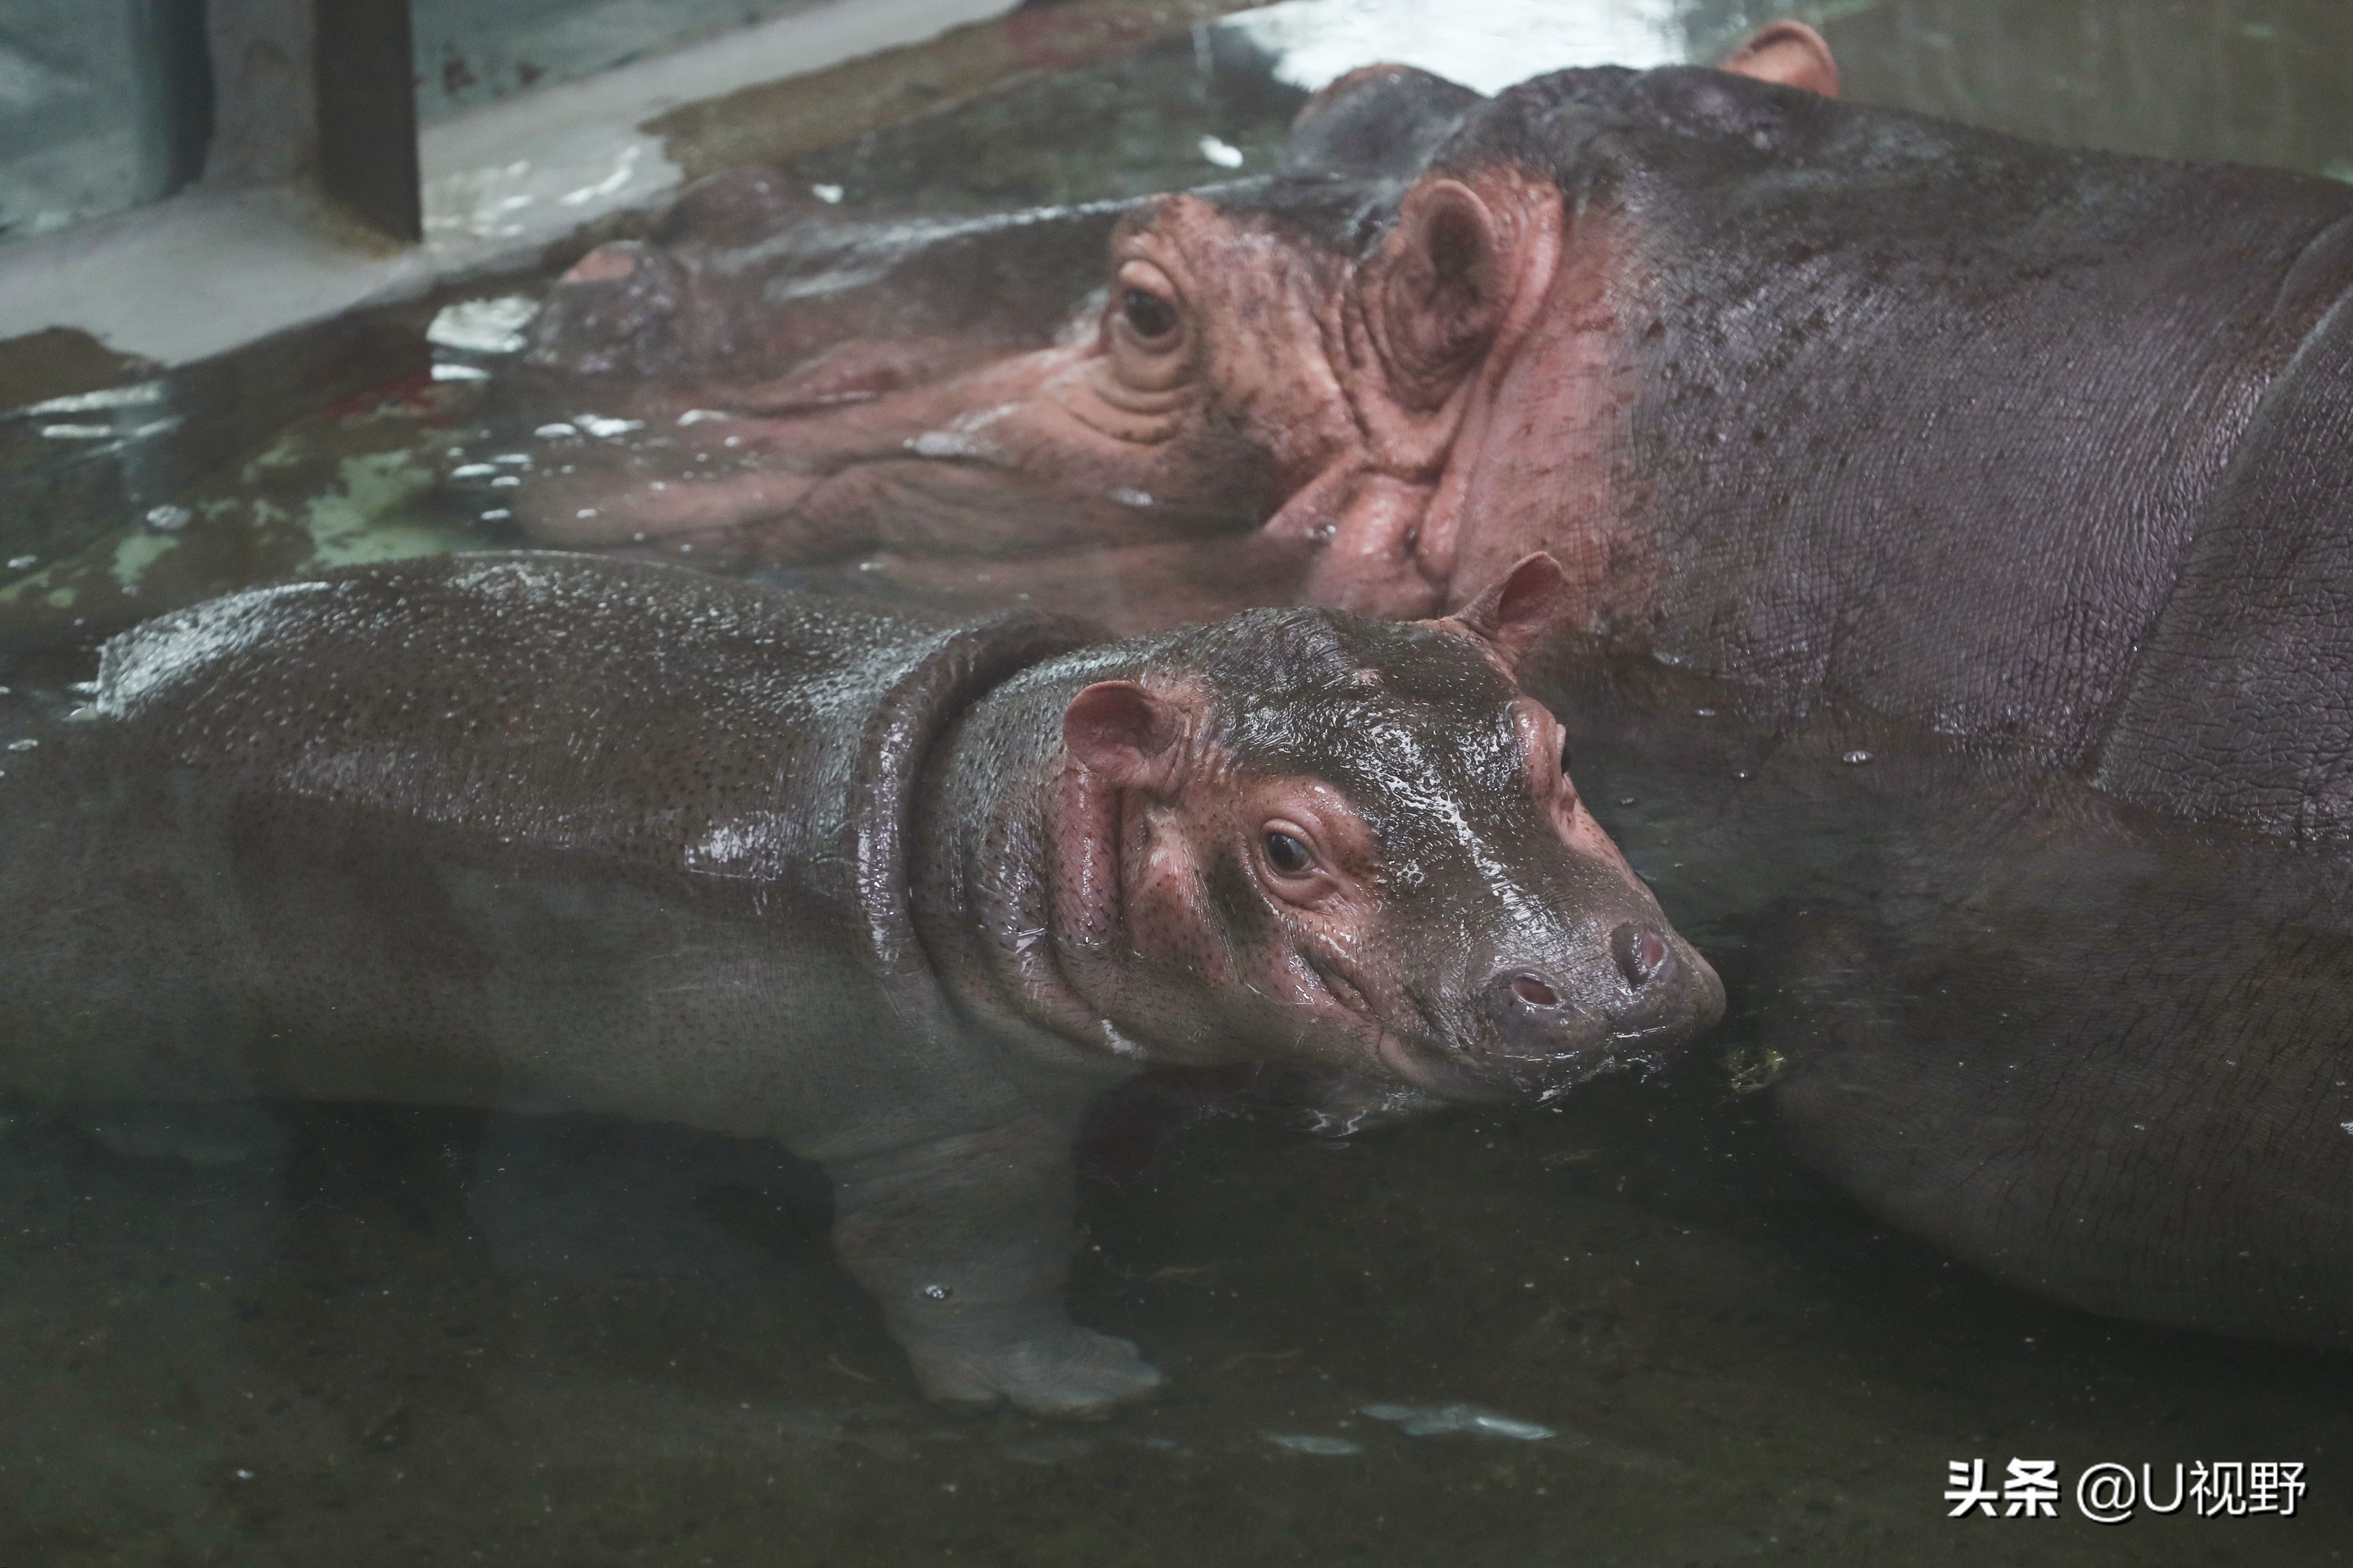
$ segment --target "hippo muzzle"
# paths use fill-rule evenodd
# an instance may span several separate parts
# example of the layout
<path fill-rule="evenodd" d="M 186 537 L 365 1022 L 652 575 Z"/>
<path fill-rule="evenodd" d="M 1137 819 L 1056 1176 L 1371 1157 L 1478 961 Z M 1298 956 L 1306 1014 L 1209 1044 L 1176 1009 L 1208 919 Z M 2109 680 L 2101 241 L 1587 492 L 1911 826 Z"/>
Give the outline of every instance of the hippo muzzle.
<path fill-rule="evenodd" d="M 1655 1068 L 1683 1044 L 1717 1021 L 1725 1005 L 1721 984 L 1711 967 L 1653 912 L 1587 936 L 1586 942 L 1604 954 L 1553 963 L 1504 963 L 1472 993 L 1474 1061 L 1510 1098 L 1550 1099 L 1602 1073 L 1630 1067 Z"/>

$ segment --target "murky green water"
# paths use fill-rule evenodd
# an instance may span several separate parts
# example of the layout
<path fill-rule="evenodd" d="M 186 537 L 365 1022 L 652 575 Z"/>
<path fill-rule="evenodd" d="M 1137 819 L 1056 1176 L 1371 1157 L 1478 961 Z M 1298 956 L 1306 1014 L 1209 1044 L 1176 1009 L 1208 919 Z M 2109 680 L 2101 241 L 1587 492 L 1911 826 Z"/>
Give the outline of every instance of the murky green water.
<path fill-rule="evenodd" d="M 2079 806 L 1987 792 L 1988 760 L 1925 755 L 1909 776 L 1831 763 L 1845 740 L 1746 729 L 1734 699 L 1693 687 L 1630 728 L 1606 691 L 1565 692 L 1583 792 L 1733 989 L 1735 1013 L 1716 1037 L 1652 1081 L 1606 1080 L 1533 1114 L 1453 1116 L 1335 1145 L 1245 1117 L 1189 1128 L 1152 1158 L 1131 1139 L 1095 1149 L 1072 1306 L 1082 1321 L 1135 1338 L 1171 1377 L 1168 1399 L 1092 1426 L 947 1415 L 923 1404 L 871 1306 L 828 1256 L 823 1184 L 773 1151 L 657 1127 L 404 1109 L 272 1104 L 230 1163 L 124 1158 L 65 1118 L 21 1110 L 0 1123 L 0 1563 L 2307 1563 L 2353 1552 L 2353 1363 L 2342 1357 L 2116 1323 L 2038 1301 L 1878 1224 L 1794 1161 L 1762 1087 L 1790 1029 L 1792 965 L 1837 940 L 1902 955 L 1947 858 L 2031 838 L 2034 814 Z M 320 565 L 514 542 L 497 479 L 570 449 L 526 432 L 573 407 L 505 408 L 475 379 L 434 380 L 422 333 L 439 300 L 137 400 L 0 422 L 12 510 L 0 524 L 0 604 L 19 685 L 75 675 L 74 646 L 159 607 Z M 2329 169 L 2353 154 L 2353 100 L 2336 89 L 2346 17 L 2337 5 L 1898 4 L 1824 7 L 1852 95 L 2092 144 Z M 810 154 L 793 172 L 860 204 L 961 214 L 1167 189 L 1270 160 L 1303 91 L 1276 46 L 1364 20 L 1326 12 L 1182 35 Z M 1948 1462 L 2049 1458 L 2066 1481 L 2094 1461 L 2300 1460 L 2309 1489 L 2294 1517 L 2133 1519 L 1947 1519 Z M 1556 47 L 1709 54 L 1748 22 L 1734 6 L 1627 5 L 1565 16 Z M 1931 1026 L 1972 1028 L 1978 1015 L 1929 1002 Z M 2088 890 L 2073 912 L 2093 924 L 2122 918 Z M 1863 974 L 1831 1001 L 1878 995 Z"/>

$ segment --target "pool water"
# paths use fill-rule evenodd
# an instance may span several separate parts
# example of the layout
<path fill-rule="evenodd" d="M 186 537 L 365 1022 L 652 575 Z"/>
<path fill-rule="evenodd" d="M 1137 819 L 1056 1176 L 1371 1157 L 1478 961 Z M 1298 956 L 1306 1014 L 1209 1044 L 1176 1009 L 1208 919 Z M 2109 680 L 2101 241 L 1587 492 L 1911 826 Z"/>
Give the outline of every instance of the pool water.
<path fill-rule="evenodd" d="M 1870 1005 L 1934 1037 L 1975 1029 L 2003 965 L 2039 958 L 1991 939 L 1948 996 L 1899 991 L 1946 866 L 2000 846 L 2031 862 L 2037 823 L 2096 805 L 2007 787 L 2003 757 L 1915 747 L 1900 771 L 1864 716 L 1827 714 L 1796 728 L 1744 713 L 1740 694 L 1656 671 L 1560 687 L 1581 791 L 1731 991 L 1726 1024 L 1657 1076 L 1603 1079 L 1535 1112 L 1455 1114 L 1342 1141 L 1309 1136 L 1271 1111 L 1106 1121 L 1088 1146 L 1074 1316 L 1137 1341 L 1171 1380 L 1167 1398 L 1092 1424 L 952 1415 L 923 1403 L 872 1306 L 828 1256 L 823 1180 L 772 1148 L 611 1120 L 276 1102 L 220 1125 L 204 1161 L 130 1156 L 140 1130 L 16 1106 L 0 1121 L 0 1563 L 1363 1563 L 1430 1564 L 2320 1563 L 2353 1551 L 2353 1363 L 2339 1355 L 2105 1321 L 2012 1289 L 1876 1220 L 1796 1161 L 1767 1090 L 1816 1014 Z M 623 414 L 512 374 L 495 334 L 426 333 L 452 304 L 542 296 L 545 277 L 478 284 L 128 395 L 1 420 L 0 685 L 85 679 L 93 639 L 164 607 L 324 565 L 518 542 L 501 479 L 561 468 Z M 2345 21 L 2334 5 L 1919 3 L 1823 7 L 1852 95 L 2088 143 L 2329 169 L 2353 155 L 2353 104 L 2330 92 Z M 1333 5 L 1187 29 L 797 156 L 792 177 L 835 191 L 843 211 L 955 216 L 1122 198 L 1265 167 L 1313 77 L 1282 62 L 1379 8 Z M 2306 1466 L 2295 1517 L 2082 1519 L 1947 1518 L 1950 1463 L 2048 1458 L 2066 1482 L 2094 1463 L 2295 1460 Z M 1603 45 L 1707 58 L 1752 20 L 1729 5 L 1563 10 L 1562 64 Z M 2091 878 L 2046 913 L 2104 931 L 2126 918 Z M 2102 819 L 2116 857 L 2167 848 L 2163 824 Z M 851 564 L 791 580 L 889 594 Z M 1841 969 L 1841 942 L 1890 966 Z"/>

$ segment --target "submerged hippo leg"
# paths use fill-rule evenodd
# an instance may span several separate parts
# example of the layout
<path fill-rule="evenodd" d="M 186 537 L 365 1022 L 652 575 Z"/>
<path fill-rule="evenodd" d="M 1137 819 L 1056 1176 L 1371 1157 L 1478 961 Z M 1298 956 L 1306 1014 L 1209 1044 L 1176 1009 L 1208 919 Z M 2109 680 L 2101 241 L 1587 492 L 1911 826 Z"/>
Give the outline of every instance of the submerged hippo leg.
<path fill-rule="evenodd" d="M 1163 1379 L 1131 1343 L 1071 1323 L 1061 1296 L 1074 1244 L 1072 1129 L 1036 1119 L 837 1164 L 835 1247 L 843 1263 L 882 1306 L 888 1328 L 907 1354 L 924 1394 L 943 1403 L 980 1406 L 1004 1400 L 1032 1415 L 1089 1415 L 1152 1392 Z"/>

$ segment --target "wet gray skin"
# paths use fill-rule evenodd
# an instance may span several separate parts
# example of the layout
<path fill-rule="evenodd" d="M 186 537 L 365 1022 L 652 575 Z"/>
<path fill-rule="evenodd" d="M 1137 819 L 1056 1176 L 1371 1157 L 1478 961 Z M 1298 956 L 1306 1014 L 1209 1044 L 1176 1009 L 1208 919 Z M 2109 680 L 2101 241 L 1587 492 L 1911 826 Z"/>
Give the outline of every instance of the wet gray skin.
<path fill-rule="evenodd" d="M 799 563 L 839 551 L 909 582 L 1112 608 L 1141 620 L 1270 595 L 1406 617 L 1453 601 L 1533 548 L 1558 554 L 1572 584 L 1543 694 L 1618 657 L 1728 681 L 1765 728 L 1838 709 L 1879 716 L 1899 738 L 1859 750 L 1928 756 L 1955 742 L 2010 760 L 1975 809 L 2000 815 L 2030 786 L 2084 782 L 2107 804 L 2342 866 L 2353 830 L 2353 189 L 2291 172 L 2068 151 L 1835 99 L 1836 69 L 1810 35 L 1781 28 L 1711 68 L 1564 70 L 1483 99 L 1413 70 L 1372 68 L 1334 83 L 1303 110 L 1281 176 L 1163 197 L 1124 215 L 1108 242 L 1092 333 L 791 418 L 747 419 L 734 437 L 772 467 L 652 495 L 617 486 L 596 522 Z M 1962 918 L 1921 921 L 1972 969 L 2008 976 L 2048 1032 L 2001 1060 L 2049 1079 L 2001 1116 L 1855 1108 L 1941 1081 L 1902 1066 L 1922 1032 L 1892 1026 L 1813 1050 L 1778 1094 L 1799 1146 L 1867 1206 L 2006 1279 L 2105 1312 L 2331 1343 L 2353 1306 L 2341 1117 L 2334 1115 L 2353 963 L 2291 915 L 2147 960 L 2122 934 L 2236 896 L 2214 862 L 2158 834 L 2170 871 L 2138 895 L 2081 910 L 2082 967 L 2048 964 L 2031 921 L 1989 942 Z M 2080 819 L 2052 818 L 2059 842 L 1974 841 L 1954 854 L 1953 883 L 2035 884 L 2002 856 L 2063 857 L 2102 840 Z M 1188 531 L 1209 476 L 1260 474 L 1277 502 L 1250 531 Z M 2285 1009 L 2218 979 L 2223 950 L 2276 955 L 2253 982 L 2313 997 Z M 886 451 L 893 506 L 861 509 L 860 465 Z M 2282 1229 L 2271 1216 L 2284 1189 L 2313 1194 L 2310 1229 Z M 1103 498 L 1124 489 L 1154 500 L 1119 518 Z M 2107 1004 L 2120 987 L 2145 1005 L 2123 1019 Z"/>
<path fill-rule="evenodd" d="M 954 629 L 654 565 L 551 556 L 468 556 L 368 568 L 195 605 L 108 643 L 94 689 L 70 716 L 9 713 L 23 739 L 0 784 L 0 982 L 14 1003 L 0 1061 L 7 1090 L 49 1103 L 223 1102 L 257 1095 L 620 1115 L 776 1142 L 825 1166 L 836 1188 L 835 1243 L 935 1399 L 1083 1415 L 1160 1383 L 1132 1344 L 1072 1325 L 1060 1301 L 1071 1245 L 1071 1136 L 1095 1095 L 1151 1066 L 1268 1059 L 1345 1071 L 1419 1100 L 1543 1100 L 1612 1067 L 1655 1063 L 1721 1012 L 1722 989 L 1583 810 L 1561 770 L 1560 729 L 1507 674 L 1546 614 L 1558 569 L 1539 557 L 1458 618 L 1401 627 L 1300 609 L 1090 650 L 1082 626 L 1023 614 Z"/>

